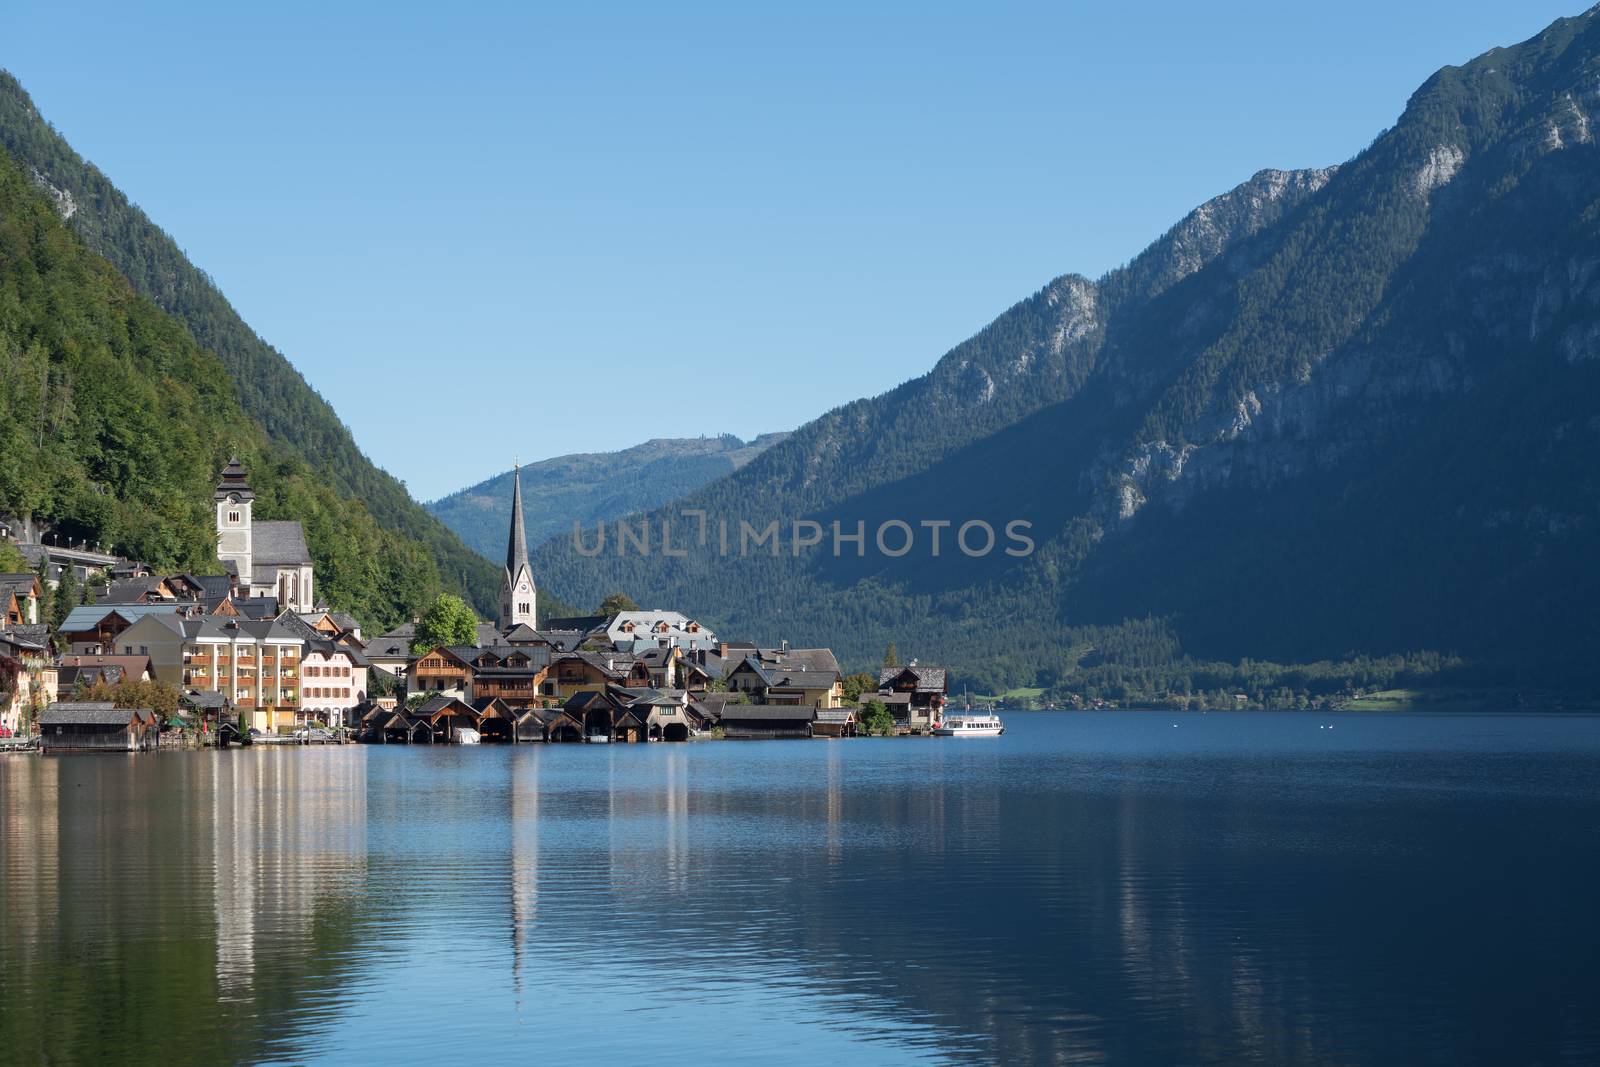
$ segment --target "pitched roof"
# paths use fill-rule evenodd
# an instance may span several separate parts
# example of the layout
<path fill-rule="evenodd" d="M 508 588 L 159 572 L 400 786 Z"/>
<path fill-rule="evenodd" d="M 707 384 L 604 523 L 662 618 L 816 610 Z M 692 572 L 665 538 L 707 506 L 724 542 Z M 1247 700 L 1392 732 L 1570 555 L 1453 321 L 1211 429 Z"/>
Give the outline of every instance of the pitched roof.
<path fill-rule="evenodd" d="M 111 581 L 106 594 L 101 600 L 103 604 L 123 604 L 138 603 L 143 597 L 159 593 L 165 579 L 159 576 L 147 576 L 123 578 Z"/>
<path fill-rule="evenodd" d="M 879 688 L 890 684 L 907 672 L 911 672 L 915 677 L 917 690 L 923 692 L 945 692 L 947 682 L 947 673 L 944 667 L 906 665 L 880 669 Z"/>
<path fill-rule="evenodd" d="M 128 709 L 116 708 L 111 702 L 90 702 L 72 703 L 53 703 L 39 715 L 40 725 L 126 725 L 138 718 L 152 715 L 147 709 Z"/>
<path fill-rule="evenodd" d="M 6 573 L 0 574 L 0 591 L 11 591 L 20 596 L 32 594 L 38 579 L 37 575 L 31 572 L 23 572 L 19 573 Z"/>
<path fill-rule="evenodd" d="M 294 520 L 254 521 L 251 532 L 253 567 L 294 566 L 311 564 L 313 560 L 306 545 L 302 523 Z"/>
<path fill-rule="evenodd" d="M 176 615 L 180 607 L 175 604 L 99 604 L 93 605 L 82 605 L 71 609 L 59 628 L 62 632 L 86 632 L 94 629 L 106 618 L 114 613 L 130 622 L 135 622 L 147 615 Z"/>
<path fill-rule="evenodd" d="M 794 720 L 810 721 L 813 717 L 813 709 L 808 705 L 750 705 L 728 704 L 722 708 L 721 717 L 722 722 L 735 721 L 771 721 Z"/>

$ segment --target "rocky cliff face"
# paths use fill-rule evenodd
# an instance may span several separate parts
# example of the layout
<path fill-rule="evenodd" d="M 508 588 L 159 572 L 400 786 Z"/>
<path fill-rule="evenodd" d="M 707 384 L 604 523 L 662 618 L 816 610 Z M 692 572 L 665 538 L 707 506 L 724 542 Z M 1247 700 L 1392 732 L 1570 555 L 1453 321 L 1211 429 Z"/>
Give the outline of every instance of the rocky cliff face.
<path fill-rule="evenodd" d="M 769 636 L 836 641 L 843 618 L 914 632 L 925 655 L 957 664 L 1024 646 L 1045 658 L 1088 626 L 1152 617 L 1169 622 L 1189 653 L 1298 659 L 1427 648 L 1548 664 L 1600 637 L 1588 599 L 1600 595 L 1600 571 L 1582 561 L 1600 550 L 1600 150 L 1591 133 L 1600 99 L 1600 20 L 1590 13 L 1431 77 L 1369 149 L 1335 169 L 1263 172 L 1191 213 L 1125 267 L 1096 280 L 1064 274 L 945 355 L 924 378 L 829 413 L 739 472 L 700 491 L 684 505 L 753 519 L 1027 518 L 1038 550 L 1022 560 L 909 557 L 577 562 L 552 551 L 541 563 L 575 588 L 621 586 Z"/>

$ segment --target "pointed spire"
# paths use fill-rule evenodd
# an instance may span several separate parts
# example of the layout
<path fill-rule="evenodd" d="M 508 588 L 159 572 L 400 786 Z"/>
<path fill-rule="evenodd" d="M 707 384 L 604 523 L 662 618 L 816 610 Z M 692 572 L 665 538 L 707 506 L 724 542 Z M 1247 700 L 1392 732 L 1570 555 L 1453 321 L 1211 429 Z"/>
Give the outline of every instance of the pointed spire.
<path fill-rule="evenodd" d="M 515 467 L 512 512 L 506 566 L 507 571 L 514 581 L 519 568 L 528 564 L 528 559 L 522 507 L 522 498 L 520 486 L 520 463 Z"/>

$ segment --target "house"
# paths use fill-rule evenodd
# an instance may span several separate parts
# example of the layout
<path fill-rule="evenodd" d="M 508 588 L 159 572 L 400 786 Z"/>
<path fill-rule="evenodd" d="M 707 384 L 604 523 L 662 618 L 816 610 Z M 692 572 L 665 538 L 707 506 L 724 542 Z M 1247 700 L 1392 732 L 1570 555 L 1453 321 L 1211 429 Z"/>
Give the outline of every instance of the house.
<path fill-rule="evenodd" d="M 102 682 L 114 685 L 122 681 L 149 681 L 155 678 L 149 656 L 66 655 L 61 657 L 57 665 L 59 691 L 72 694 Z"/>
<path fill-rule="evenodd" d="M 947 697 L 948 673 L 945 667 L 920 666 L 914 661 L 909 665 L 883 668 L 879 674 L 878 698 L 886 704 L 900 726 L 915 730 L 929 729 L 939 718 Z"/>
<path fill-rule="evenodd" d="M 109 604 L 133 604 L 172 603 L 188 597 L 180 597 L 172 583 L 164 577 L 151 575 L 143 575 L 134 577 L 116 578 L 109 582 L 98 602 Z"/>
<path fill-rule="evenodd" d="M 0 726 L 13 735 L 26 732 L 40 710 L 58 699 L 58 668 L 52 663 L 48 644 L 10 630 L 0 634 Z"/>
<path fill-rule="evenodd" d="M 158 737 L 158 726 L 154 713 L 147 709 L 119 709 L 109 702 L 99 703 L 52 703 L 39 718 L 41 748 L 46 752 L 85 751 L 145 751 L 155 747 Z"/>
<path fill-rule="evenodd" d="M 452 692 L 464 698 L 470 693 L 474 671 L 472 658 L 477 649 L 463 646 L 455 647 L 440 646 L 416 658 L 410 669 L 408 691 L 412 693 L 429 693 Z"/>
<path fill-rule="evenodd" d="M 41 621 L 38 615 L 39 602 L 42 591 L 42 584 L 37 575 L 30 572 L 0 574 L 0 613 L 4 613 L 0 622 L 7 626 L 22 625 L 38 625 Z"/>
<path fill-rule="evenodd" d="M 412 658 L 409 644 L 415 635 L 415 624 L 405 624 L 365 643 L 363 654 L 371 667 L 384 671 L 396 678 L 402 692 L 406 691 L 406 681 Z"/>
<path fill-rule="evenodd" d="M 71 653 L 92 655 L 111 654 L 148 654 L 148 650 L 138 652 L 138 644 L 122 640 L 122 633 L 150 614 L 179 617 L 180 607 L 174 604 L 150 605 L 83 605 L 70 610 L 59 628 L 59 635 L 68 645 Z"/>
<path fill-rule="evenodd" d="M 300 710 L 296 715 L 297 725 L 319 720 L 331 726 L 353 726 L 355 722 L 354 709 L 367 698 L 368 661 L 353 648 L 327 640 L 306 640 L 301 665 L 301 689 Z"/>
<path fill-rule="evenodd" d="M 544 694 L 555 696 L 563 700 L 585 690 L 603 691 L 610 685 L 634 685 L 649 686 L 649 674 L 643 664 L 631 656 L 612 653 L 574 652 L 558 656 L 552 661 L 541 687 Z"/>
<path fill-rule="evenodd" d="M 741 739 L 808 738 L 812 736 L 812 725 L 815 709 L 810 706 L 796 705 L 743 705 L 730 703 L 723 706 L 720 724 L 727 739 Z"/>
<path fill-rule="evenodd" d="M 790 649 L 786 646 L 778 649 L 758 649 L 746 657 L 727 674 L 727 691 L 746 694 L 755 702 L 770 704 L 797 704 L 820 708 L 841 707 L 843 695 L 838 662 L 830 649 Z"/>
<path fill-rule="evenodd" d="M 472 700 L 497 698 L 518 709 L 541 703 L 540 688 L 547 676 L 548 666 L 535 663 L 530 649 L 512 646 L 497 646 L 477 650 L 472 660 L 471 695 Z"/>
<path fill-rule="evenodd" d="M 662 610 L 636 610 L 619 612 L 606 619 L 599 634 L 612 648 L 621 652 L 641 652 L 648 648 L 677 647 L 685 649 L 710 647 L 716 644 L 715 634 L 700 623 L 679 612 Z"/>

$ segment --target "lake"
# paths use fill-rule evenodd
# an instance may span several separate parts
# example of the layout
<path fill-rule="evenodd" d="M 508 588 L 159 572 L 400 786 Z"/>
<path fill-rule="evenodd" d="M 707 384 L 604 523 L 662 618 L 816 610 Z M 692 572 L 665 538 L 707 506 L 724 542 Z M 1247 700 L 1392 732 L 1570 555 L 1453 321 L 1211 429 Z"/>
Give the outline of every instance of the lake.
<path fill-rule="evenodd" d="M 592 746 L 301 748 L 0 758 L 0 1061 L 16 1063 L 707 1063 L 1595 1063 L 1600 1058 L 1600 719 L 1586 715 L 1011 713 L 1004 738 L 746 742 Z"/>

